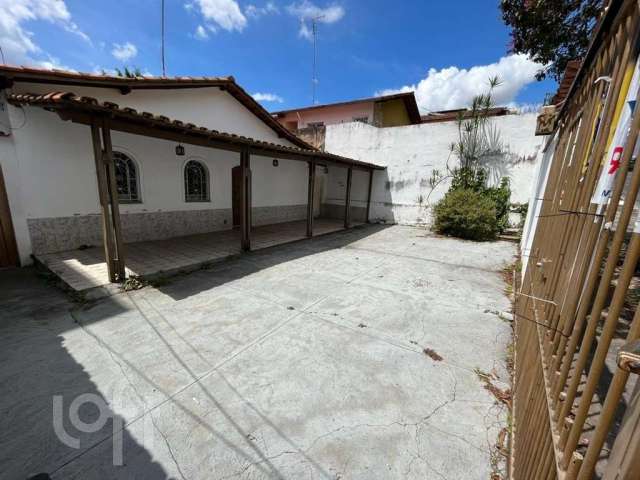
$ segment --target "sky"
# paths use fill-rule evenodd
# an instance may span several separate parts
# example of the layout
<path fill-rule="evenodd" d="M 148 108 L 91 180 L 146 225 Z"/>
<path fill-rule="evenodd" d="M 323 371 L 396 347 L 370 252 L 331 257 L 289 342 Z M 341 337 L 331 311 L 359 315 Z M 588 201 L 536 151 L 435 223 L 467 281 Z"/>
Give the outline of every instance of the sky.
<path fill-rule="evenodd" d="M 541 103 L 546 93 L 555 91 L 557 85 L 552 81 L 537 82 L 533 76 L 542 67 L 523 56 L 509 53 L 509 29 L 502 23 L 498 0 L 463 0 L 447 1 L 423 0 L 240 0 L 166 0 L 165 13 L 166 72 L 168 76 L 231 76 L 270 111 L 312 105 L 313 73 L 312 19 L 317 18 L 317 62 L 316 103 L 328 103 L 403 91 L 415 91 L 421 112 L 467 107 L 474 95 L 487 92 L 489 78 L 497 75 L 502 83 L 493 93 L 497 104 L 527 108 Z M 0 45 L 5 63 L 76 70 L 83 72 L 113 72 L 114 68 L 137 67 L 146 75 L 161 75 L 161 0 L 0 0 Z"/>

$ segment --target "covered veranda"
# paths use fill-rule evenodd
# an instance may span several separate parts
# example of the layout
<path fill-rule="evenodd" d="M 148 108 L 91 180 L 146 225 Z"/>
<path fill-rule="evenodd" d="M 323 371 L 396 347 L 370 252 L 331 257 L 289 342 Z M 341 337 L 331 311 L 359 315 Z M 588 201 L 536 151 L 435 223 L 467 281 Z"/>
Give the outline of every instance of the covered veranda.
<path fill-rule="evenodd" d="M 8 101 L 15 105 L 37 106 L 57 113 L 61 119 L 89 126 L 92 139 L 102 222 L 103 246 L 37 255 L 37 260 L 46 266 L 74 290 L 83 291 L 113 283 L 123 282 L 129 276 L 152 276 L 188 270 L 246 252 L 300 240 L 349 228 L 363 222 L 354 222 L 351 217 L 351 188 L 354 169 L 367 172 L 369 181 L 366 213 L 364 221 L 368 221 L 373 171 L 383 167 L 315 150 L 290 147 L 225 133 L 120 106 L 107 102 L 101 103 L 92 98 L 77 96 L 71 93 L 54 93 L 43 95 L 10 95 Z M 241 176 L 240 228 L 159 240 L 124 243 L 117 194 L 111 135 L 112 131 L 120 132 L 239 153 Z M 251 163 L 253 157 L 268 157 L 306 162 L 308 166 L 308 196 L 306 220 L 256 226 L 252 224 L 251 181 Z M 327 166 L 344 168 L 346 172 L 344 212 L 341 218 L 317 218 L 316 171 Z"/>

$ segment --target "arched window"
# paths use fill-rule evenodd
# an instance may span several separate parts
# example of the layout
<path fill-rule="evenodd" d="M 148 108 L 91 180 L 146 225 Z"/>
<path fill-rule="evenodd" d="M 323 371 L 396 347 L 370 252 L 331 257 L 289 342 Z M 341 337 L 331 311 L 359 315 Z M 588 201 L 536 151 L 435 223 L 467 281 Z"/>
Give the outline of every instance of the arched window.
<path fill-rule="evenodd" d="M 135 162 L 127 155 L 118 151 L 114 151 L 113 154 L 118 197 L 120 203 L 131 203 L 140 202 L 140 198 L 138 176 L 137 168 Z"/>
<path fill-rule="evenodd" d="M 185 202 L 209 202 L 209 181 L 208 172 L 205 166 L 200 162 L 195 160 L 191 160 L 186 163 L 184 170 L 185 194 Z"/>

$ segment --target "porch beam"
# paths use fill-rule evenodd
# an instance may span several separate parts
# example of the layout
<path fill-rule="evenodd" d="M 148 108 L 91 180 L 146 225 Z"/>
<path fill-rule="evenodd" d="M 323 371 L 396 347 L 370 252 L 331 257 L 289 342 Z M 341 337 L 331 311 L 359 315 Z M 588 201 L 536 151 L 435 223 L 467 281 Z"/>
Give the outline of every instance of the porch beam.
<path fill-rule="evenodd" d="M 371 205 L 372 189 L 374 170 L 369 170 L 369 181 L 368 186 L 367 203 L 366 208 L 365 221 L 366 223 L 370 223 L 370 209 Z"/>
<path fill-rule="evenodd" d="M 353 171 L 350 166 L 347 171 L 346 197 L 345 202 L 344 226 L 344 228 L 350 228 L 350 217 L 351 197 L 352 175 Z"/>
<path fill-rule="evenodd" d="M 307 163 L 309 168 L 308 183 L 308 194 L 307 217 L 307 237 L 313 237 L 314 211 L 315 184 L 316 170 L 316 165 L 315 161 L 311 161 Z"/>
<path fill-rule="evenodd" d="M 248 148 L 246 148 L 241 151 L 240 160 L 242 182 L 241 193 L 241 247 L 243 251 L 251 251 L 251 181 L 250 162 L 250 152 Z"/>
<path fill-rule="evenodd" d="M 111 211 L 111 217 L 115 250 L 115 273 L 118 281 L 124 281 L 125 277 L 125 260 L 124 247 L 122 235 L 120 214 L 119 209 L 119 203 L 115 173 L 115 167 L 113 157 L 113 152 L 110 127 L 109 123 L 106 119 L 102 125 L 102 133 L 104 148 L 104 153 L 103 157 L 106 170 L 107 191 L 109 196 Z"/>
<path fill-rule="evenodd" d="M 192 132 L 159 122 L 155 123 L 145 124 L 133 121 L 126 121 L 116 117 L 109 119 L 110 130 L 176 142 L 234 152 L 240 152 L 244 149 L 249 148 L 252 155 L 256 155 L 268 157 L 275 157 L 280 159 L 302 161 L 307 162 L 314 159 L 314 155 L 321 152 L 299 152 L 281 149 L 276 146 L 262 145 L 253 145 L 249 140 L 226 140 L 207 136 L 206 133 Z M 89 125 L 93 124 L 99 116 L 92 114 L 70 110 L 56 110 L 61 119 L 75 123 Z M 354 165 L 346 161 L 322 157 L 323 163 L 344 167 L 350 167 L 357 170 L 367 171 L 372 167 L 365 165 Z"/>

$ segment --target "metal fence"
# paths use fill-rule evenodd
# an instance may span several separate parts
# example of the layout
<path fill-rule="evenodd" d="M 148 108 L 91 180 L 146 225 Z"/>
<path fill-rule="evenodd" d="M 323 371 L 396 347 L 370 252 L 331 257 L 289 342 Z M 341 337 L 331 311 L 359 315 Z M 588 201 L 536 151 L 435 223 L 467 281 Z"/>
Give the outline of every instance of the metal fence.
<path fill-rule="evenodd" d="M 548 142 L 550 160 L 543 193 L 529 209 L 537 217 L 531 247 L 522 251 L 524 274 L 515 296 L 515 359 L 510 477 L 516 479 L 640 479 L 640 393 L 637 387 L 640 347 L 640 330 L 638 260 L 640 256 L 640 229 L 636 223 L 640 165 L 634 167 L 640 121 L 640 108 L 635 108 L 638 94 L 639 0 L 612 0 L 596 31 L 589 52 L 559 113 L 555 130 Z"/>

